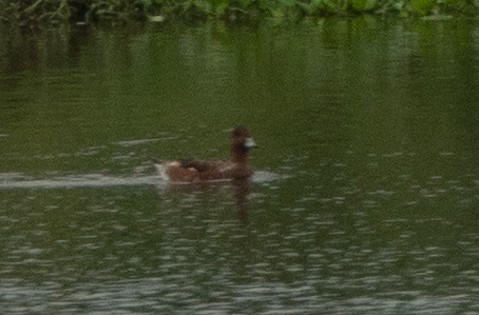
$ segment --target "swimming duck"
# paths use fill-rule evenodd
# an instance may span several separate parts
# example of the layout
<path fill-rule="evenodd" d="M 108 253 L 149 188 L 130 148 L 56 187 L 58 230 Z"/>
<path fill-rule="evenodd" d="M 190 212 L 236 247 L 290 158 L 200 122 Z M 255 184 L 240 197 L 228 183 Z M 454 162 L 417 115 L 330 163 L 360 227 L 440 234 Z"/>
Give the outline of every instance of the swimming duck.
<path fill-rule="evenodd" d="M 253 173 L 252 169 L 247 163 L 249 150 L 257 146 L 246 128 L 242 127 L 236 127 L 231 134 L 231 151 L 229 160 L 206 160 L 186 159 L 163 161 L 155 160 L 154 164 L 160 175 L 163 179 L 176 182 L 196 182 L 201 181 L 224 180 L 241 179 L 250 177 Z"/>

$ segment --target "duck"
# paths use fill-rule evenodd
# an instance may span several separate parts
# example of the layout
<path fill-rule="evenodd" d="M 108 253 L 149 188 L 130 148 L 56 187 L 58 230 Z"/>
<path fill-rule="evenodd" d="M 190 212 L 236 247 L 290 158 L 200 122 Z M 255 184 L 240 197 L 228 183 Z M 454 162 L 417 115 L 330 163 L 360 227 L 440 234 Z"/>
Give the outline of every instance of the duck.
<path fill-rule="evenodd" d="M 154 160 L 154 165 L 162 179 L 171 182 L 193 182 L 216 181 L 247 179 L 253 175 L 253 171 L 248 162 L 250 150 L 257 147 L 256 143 L 246 128 L 242 126 L 233 129 L 230 138 L 230 156 L 229 160 L 219 160 L 221 159 L 205 160 L 191 159 L 191 158 L 175 160 Z"/>

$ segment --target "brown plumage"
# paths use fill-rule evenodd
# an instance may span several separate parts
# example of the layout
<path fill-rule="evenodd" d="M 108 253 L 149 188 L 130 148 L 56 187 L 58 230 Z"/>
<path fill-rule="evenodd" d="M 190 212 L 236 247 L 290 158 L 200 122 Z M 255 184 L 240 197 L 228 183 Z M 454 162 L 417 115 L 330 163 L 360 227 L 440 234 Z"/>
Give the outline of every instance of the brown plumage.
<path fill-rule="evenodd" d="M 207 160 L 185 159 L 165 161 L 155 161 L 155 165 L 161 177 L 166 180 L 178 182 L 187 182 L 236 179 L 247 178 L 251 176 L 253 172 L 247 162 L 249 150 L 257 146 L 245 127 L 239 127 L 234 129 L 231 135 L 231 143 L 230 160 Z"/>

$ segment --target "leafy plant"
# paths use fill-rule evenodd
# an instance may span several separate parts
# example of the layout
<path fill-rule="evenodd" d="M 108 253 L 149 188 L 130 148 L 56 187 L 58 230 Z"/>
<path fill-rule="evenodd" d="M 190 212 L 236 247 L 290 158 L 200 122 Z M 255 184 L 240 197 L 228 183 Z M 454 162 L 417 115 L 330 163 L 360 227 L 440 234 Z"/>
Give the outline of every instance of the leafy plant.
<path fill-rule="evenodd" d="M 411 9 L 414 14 L 421 15 L 427 15 L 431 13 L 436 4 L 434 0 L 411 0 Z"/>
<path fill-rule="evenodd" d="M 359 12 L 370 11 L 374 9 L 378 4 L 378 0 L 351 0 L 351 6 L 353 10 Z"/>
<path fill-rule="evenodd" d="M 336 14 L 344 12 L 346 12 L 348 7 L 348 1 L 346 0 L 324 0 L 320 2 L 318 2 L 318 5 L 321 10 L 322 11 L 326 13 L 332 14 Z"/>
<path fill-rule="evenodd" d="M 190 21 L 212 19 L 221 19 L 233 22 L 242 22 L 258 19 L 264 16 L 285 19 L 298 19 L 308 16 L 345 15 L 370 12 L 381 13 L 389 12 L 405 17 L 413 15 L 422 16 L 447 12 L 448 14 L 459 13 L 470 15 L 479 13 L 479 0 L 21 0 L 0 0 L 0 20 L 7 21 L 17 21 L 19 25 L 30 25 L 38 23 L 57 24 L 64 24 L 71 21 L 76 22 L 96 23 L 105 21 L 115 23 L 136 20 L 146 20 L 147 16 L 151 16 L 149 21 L 162 22 L 175 19 Z"/>

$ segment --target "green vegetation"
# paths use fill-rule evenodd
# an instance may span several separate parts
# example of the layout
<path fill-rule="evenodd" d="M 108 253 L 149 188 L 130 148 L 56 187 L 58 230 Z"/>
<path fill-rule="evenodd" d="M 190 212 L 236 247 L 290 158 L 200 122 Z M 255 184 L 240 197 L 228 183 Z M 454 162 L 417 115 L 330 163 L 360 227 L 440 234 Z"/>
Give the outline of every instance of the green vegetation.
<path fill-rule="evenodd" d="M 6 23 L 18 22 L 20 26 L 45 23 L 56 24 L 72 22 L 79 23 L 101 23 L 106 22 L 119 23 L 150 20 L 156 22 L 179 19 L 189 21 L 212 19 L 220 19 L 230 22 L 241 22 L 255 20 L 266 17 L 297 20 L 309 16 L 320 16 L 337 15 L 344 16 L 358 14 L 395 14 L 403 17 L 414 16 L 438 16 L 454 14 L 476 15 L 479 11 L 479 0 L 22 0 L 0 0 L 0 20 Z"/>

